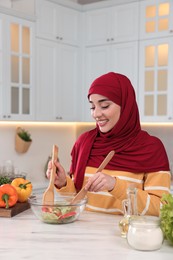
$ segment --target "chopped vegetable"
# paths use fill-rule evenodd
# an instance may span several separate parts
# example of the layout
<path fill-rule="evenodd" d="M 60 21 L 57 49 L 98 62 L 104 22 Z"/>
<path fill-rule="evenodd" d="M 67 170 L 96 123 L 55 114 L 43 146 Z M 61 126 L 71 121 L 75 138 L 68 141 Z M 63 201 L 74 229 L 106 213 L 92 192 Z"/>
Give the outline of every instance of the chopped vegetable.
<path fill-rule="evenodd" d="M 69 212 L 65 214 L 60 216 L 60 219 L 63 219 L 71 217 L 77 214 L 75 213 L 77 212 L 72 211 L 70 212 Z"/>
<path fill-rule="evenodd" d="M 58 207 L 58 206 L 53 208 L 51 207 L 46 206 L 42 207 L 42 220 L 47 223 L 57 223 L 59 224 L 73 222 L 71 221 L 75 220 L 77 212 L 73 210 L 73 212 L 71 208 L 72 207 L 63 206 L 65 207 Z"/>
<path fill-rule="evenodd" d="M 161 212 L 161 216 L 160 214 L 161 222 L 161 227 L 163 231 L 166 240 L 168 240 L 173 246 L 173 196 L 170 194 L 164 194 L 162 197 L 163 207 L 162 205 Z"/>
<path fill-rule="evenodd" d="M 18 196 L 18 200 L 19 202 L 23 202 L 27 201 L 27 200 L 31 194 L 32 192 L 32 186 L 31 182 L 22 178 L 18 178 L 14 179 L 11 183 L 11 185 L 17 190 Z"/>
<path fill-rule="evenodd" d="M 8 208 L 13 206 L 17 203 L 18 197 L 18 195 L 16 189 L 10 184 L 4 184 L 0 186 L 0 207 L 7 208 L 8 210 Z"/>

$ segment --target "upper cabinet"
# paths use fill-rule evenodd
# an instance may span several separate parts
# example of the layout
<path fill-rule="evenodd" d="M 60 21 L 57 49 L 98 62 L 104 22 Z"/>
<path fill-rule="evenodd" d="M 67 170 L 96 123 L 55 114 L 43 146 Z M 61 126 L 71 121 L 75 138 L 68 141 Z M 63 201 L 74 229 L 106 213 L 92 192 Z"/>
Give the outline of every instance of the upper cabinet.
<path fill-rule="evenodd" d="M 121 1 L 117 4 L 111 1 L 107 4 L 97 3 L 89 8 L 84 6 L 80 7 L 77 3 L 68 3 L 63 0 L 27 0 L 14 1 L 14 5 L 24 6 L 24 2 L 32 3 L 36 15 L 33 20 L 23 14 L 17 19 L 18 12 L 11 11 L 0 13 L 0 120 L 76 121 L 91 121 L 87 97 L 88 88 L 94 79 L 102 74 L 112 71 L 124 74 L 130 79 L 135 89 L 141 117 L 141 121 L 154 122 L 173 122 L 173 107 L 172 103 L 173 89 L 173 0 L 158 0 L 126 1 Z M 34 50 L 36 46 L 36 54 Z"/>
<path fill-rule="evenodd" d="M 173 121 L 173 108 L 172 104 L 173 88 L 173 76 L 172 72 L 173 64 L 173 37 L 169 37 L 165 38 L 160 38 L 154 41 L 152 40 L 141 41 L 140 46 L 139 86 L 139 104 L 141 119 L 142 121 L 153 122 L 153 121 L 160 122 L 168 122 Z"/>
<path fill-rule="evenodd" d="M 141 120 L 149 122 L 168 122 L 173 121 L 173 108 L 172 104 L 173 88 L 173 72 L 172 74 L 173 63 L 173 2 L 171 1 L 160 0 L 156 1 L 150 0 L 140 2 L 141 8 L 141 25 L 140 29 L 141 33 L 140 35 L 139 68 L 139 99 Z"/>
<path fill-rule="evenodd" d="M 3 57 L 3 52 L 2 43 L 3 45 L 2 36 L 2 28 L 3 26 L 2 19 L 3 21 L 2 16 L 1 14 L 0 19 L 0 120 L 2 117 L 2 112 L 3 114 L 2 107 L 2 103 L 3 99 L 2 94 L 3 81 L 2 80 L 3 76 L 2 76 L 3 74 L 3 70 L 2 72 L 4 58 Z"/>
<path fill-rule="evenodd" d="M 57 122 L 70 121 L 77 121 L 77 108 L 76 104 L 77 98 L 77 86 L 79 85 L 78 80 L 79 76 L 78 75 L 78 60 L 79 62 L 78 53 L 78 47 L 62 44 L 58 44 L 54 42 L 43 39 L 37 39 L 37 77 L 37 87 L 36 96 L 37 100 L 36 109 L 36 119 L 39 121 L 53 121 Z"/>
<path fill-rule="evenodd" d="M 1 94 L 1 110 L 0 115 L 1 119 L 6 120 L 34 120 L 34 77 L 33 73 L 34 69 L 34 27 L 34 23 L 27 20 L 22 19 L 11 16 L 5 15 L 1 15 L 1 32 L 3 36 L 1 39 L 1 47 L 0 54 L 2 58 L 1 63 L 2 69 L 1 71 L 2 75 L 0 76 Z"/>
<path fill-rule="evenodd" d="M 64 7 L 55 3 L 41 0 L 37 2 L 37 19 L 36 23 L 37 33 L 36 61 L 37 67 L 37 73 L 36 78 L 37 86 L 36 97 L 37 101 L 36 108 L 36 119 L 39 121 L 55 121 L 59 122 L 70 121 L 79 121 L 77 107 L 76 103 L 80 77 L 79 68 L 82 69 L 79 65 L 79 55 L 80 51 L 79 44 L 79 30 L 80 20 L 79 22 L 80 12 L 69 7 Z"/>
<path fill-rule="evenodd" d="M 84 72 L 85 70 L 83 89 L 84 102 L 83 111 L 83 121 L 92 121 L 89 111 L 89 106 L 87 98 L 87 92 L 93 80 L 99 76 L 108 72 L 112 71 L 123 74 L 129 77 L 136 90 L 137 90 L 138 76 L 138 25 L 139 27 L 138 18 L 138 3 L 132 3 L 130 4 L 123 4 L 114 6 L 110 8 L 105 8 L 87 11 L 84 15 L 85 30 L 83 30 L 84 36 Z"/>
<path fill-rule="evenodd" d="M 102 8 L 95 10 L 86 11 L 84 15 L 85 15 L 85 31 L 84 35 L 85 41 L 85 45 L 89 46 L 92 45 L 117 43 L 120 42 L 138 40 L 138 3 L 132 3 L 130 4 L 124 4 L 106 8 Z"/>
<path fill-rule="evenodd" d="M 140 6 L 140 22 L 141 26 L 140 31 L 140 38 L 142 39 L 146 39 L 158 37 L 173 36 L 173 1 L 167 0 L 156 0 L 158 1 L 152 0 L 149 0 L 145 1 L 141 1 Z"/>
<path fill-rule="evenodd" d="M 55 41 L 72 45 L 78 45 L 79 43 L 79 29 L 78 31 L 79 25 L 79 11 L 53 3 L 50 2 L 45 0 L 38 0 L 37 3 L 37 9 L 36 7 L 37 13 L 37 29 L 36 31 L 37 37 L 43 38 Z"/>

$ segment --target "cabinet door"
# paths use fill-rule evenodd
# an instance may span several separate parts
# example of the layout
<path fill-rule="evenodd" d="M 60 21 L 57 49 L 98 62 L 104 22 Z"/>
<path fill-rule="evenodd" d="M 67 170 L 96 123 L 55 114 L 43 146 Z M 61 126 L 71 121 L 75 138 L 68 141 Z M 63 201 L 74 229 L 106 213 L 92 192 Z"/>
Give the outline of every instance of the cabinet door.
<path fill-rule="evenodd" d="M 138 31 L 139 21 L 138 23 L 139 15 L 139 10 L 138 12 L 139 7 L 139 3 L 137 2 L 135 3 L 134 3 L 118 5 L 112 8 L 112 17 L 110 27 L 111 25 L 111 38 L 112 42 L 124 42 L 138 40 Z"/>
<path fill-rule="evenodd" d="M 34 63 L 34 24 L 28 21 L 12 17 L 5 16 L 5 21 L 4 32 L 6 32 L 5 36 L 4 41 L 6 45 L 4 48 L 5 54 L 4 71 L 3 98 L 3 119 L 6 120 L 29 120 L 34 119 L 34 73 L 33 75 L 34 69 L 33 67 Z"/>
<path fill-rule="evenodd" d="M 155 37 L 171 36 L 173 33 L 173 2 L 170 0 L 156 0 L 158 1 L 152 0 L 149 0 L 145 1 L 141 1 L 140 4 L 140 38 L 143 39 L 147 39 Z"/>
<path fill-rule="evenodd" d="M 172 104 L 173 88 L 173 76 L 172 72 L 173 62 L 173 38 L 167 37 L 169 38 L 165 38 L 154 40 L 156 41 L 150 40 L 140 42 L 140 66 L 139 89 L 140 97 L 139 95 L 140 108 L 141 120 L 151 122 L 156 121 L 160 122 L 167 121 L 173 121 L 173 108 Z"/>
<path fill-rule="evenodd" d="M 64 43 L 75 45 L 78 45 L 79 43 L 79 36 L 78 38 L 79 32 L 79 26 L 80 20 L 79 22 L 80 15 L 79 17 L 79 12 L 76 10 L 61 6 L 57 6 L 56 21 L 57 28 L 57 32 L 56 39 L 61 42 Z"/>
<path fill-rule="evenodd" d="M 3 76 L 2 78 L 3 72 L 3 56 L 2 41 L 2 19 L 0 16 L 0 118 L 2 118 L 2 100 L 3 102 L 2 94 L 3 81 L 2 83 Z"/>
<path fill-rule="evenodd" d="M 45 40 L 39 39 L 37 39 L 36 55 L 37 71 L 37 78 L 36 83 L 37 87 L 36 98 L 37 102 L 36 103 L 36 120 L 42 121 L 46 120 L 47 121 L 53 121 L 55 120 L 54 115 L 54 105 L 53 105 L 55 97 L 56 80 L 57 66 L 57 44 L 53 42 Z"/>
<path fill-rule="evenodd" d="M 66 45 L 62 45 L 51 41 L 41 39 L 37 39 L 37 107 L 36 112 L 37 120 L 44 121 L 77 121 L 76 106 L 76 94 L 78 82 L 77 83 L 78 63 L 78 48 Z"/>
<path fill-rule="evenodd" d="M 109 46 L 98 46 L 96 47 L 89 47 L 85 49 L 86 53 L 85 62 L 85 83 L 83 91 L 83 97 L 82 97 L 84 105 L 83 108 L 83 117 L 84 121 L 92 121 L 91 114 L 90 116 L 89 103 L 87 97 L 88 90 L 93 80 L 109 71 L 110 67 L 110 62 L 109 58 L 110 58 L 109 54 L 110 50 L 109 51 Z"/>
<path fill-rule="evenodd" d="M 84 35 L 85 43 L 85 45 L 89 46 L 90 45 L 106 44 L 110 42 L 111 42 L 110 27 L 111 21 L 110 23 L 110 18 L 111 12 L 112 14 L 111 8 L 103 8 L 103 9 L 87 11 L 84 15 L 85 21 L 85 26 L 86 30 L 83 31 Z"/>
<path fill-rule="evenodd" d="M 129 78 L 135 90 L 136 94 L 137 97 L 138 95 L 138 91 L 137 93 L 138 87 L 138 42 L 136 41 L 134 42 L 130 42 L 118 44 L 113 44 L 111 48 L 111 70 L 118 73 L 123 74 Z"/>
<path fill-rule="evenodd" d="M 78 79 L 80 72 L 78 64 L 79 59 L 78 54 L 78 48 L 76 47 L 61 44 L 58 46 L 57 59 L 58 64 L 56 70 L 57 79 L 57 83 L 55 87 L 54 108 L 54 115 L 56 119 L 56 121 L 76 121 L 78 120 L 77 107 L 77 98 Z"/>
<path fill-rule="evenodd" d="M 56 27 L 56 5 L 53 3 L 43 0 L 39 0 L 37 1 L 36 2 L 36 12 L 37 16 L 36 25 L 36 35 L 39 37 L 49 39 L 53 39 L 55 40 L 57 36 Z"/>
<path fill-rule="evenodd" d="M 37 17 L 38 17 L 36 22 L 37 26 L 37 36 L 43 38 L 56 41 L 57 42 L 66 43 L 74 45 L 78 45 L 78 30 L 79 20 L 80 16 L 78 11 L 67 7 L 64 7 L 55 3 L 53 3 L 43 0 L 39 1 L 38 0 L 36 11 L 37 9 Z"/>
<path fill-rule="evenodd" d="M 138 3 L 132 3 L 130 4 L 124 4 L 111 7 L 107 8 L 103 8 L 98 10 L 87 11 L 85 14 L 85 23 L 86 31 L 84 31 L 85 42 L 87 46 L 91 45 L 110 44 L 120 42 L 130 41 L 138 39 Z"/>

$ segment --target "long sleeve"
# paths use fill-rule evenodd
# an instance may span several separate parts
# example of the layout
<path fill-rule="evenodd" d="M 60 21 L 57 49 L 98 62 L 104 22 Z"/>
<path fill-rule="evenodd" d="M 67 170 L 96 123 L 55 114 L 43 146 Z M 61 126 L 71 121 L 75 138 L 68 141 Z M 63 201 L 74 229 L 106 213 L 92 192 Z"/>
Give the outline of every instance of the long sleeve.
<path fill-rule="evenodd" d="M 55 188 L 58 190 L 56 191 L 67 192 L 72 193 L 76 193 L 76 191 L 74 183 L 72 179 L 68 176 L 66 178 L 67 182 L 66 186 L 61 188 L 62 189 Z"/>
<path fill-rule="evenodd" d="M 160 211 L 161 203 L 161 198 L 164 193 L 170 193 L 170 182 L 171 178 L 170 176 L 170 172 L 164 171 L 159 171 L 161 172 L 156 172 L 152 173 L 144 174 L 144 178 L 142 183 L 140 180 L 135 180 L 134 178 L 134 183 L 137 188 L 137 197 L 138 213 L 142 215 L 159 215 Z M 111 192 L 112 195 L 121 200 L 126 196 L 126 190 L 128 185 L 127 181 L 128 177 L 128 173 L 127 176 L 123 176 L 116 177 L 116 183 L 114 188 Z M 131 183 L 133 182 L 128 182 Z"/>

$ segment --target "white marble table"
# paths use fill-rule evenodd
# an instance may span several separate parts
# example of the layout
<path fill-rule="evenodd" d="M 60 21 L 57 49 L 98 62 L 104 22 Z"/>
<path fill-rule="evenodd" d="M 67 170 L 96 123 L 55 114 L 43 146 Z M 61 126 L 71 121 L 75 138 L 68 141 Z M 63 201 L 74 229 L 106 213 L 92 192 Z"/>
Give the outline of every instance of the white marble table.
<path fill-rule="evenodd" d="M 71 259 L 80 260 L 86 259 L 91 260 L 127 260 L 151 260 L 155 259 L 160 260 L 173 260 L 173 247 L 169 246 L 165 241 L 161 249 L 156 251 L 148 252 L 137 251 L 130 248 L 125 238 L 121 238 L 118 224 L 121 217 L 102 214 L 98 214 L 86 212 L 83 212 L 79 220 L 73 223 L 61 225 L 54 225 L 42 223 L 41 221 L 37 220 L 30 209 L 11 218 L 0 218 L 0 260 L 18 260 L 22 259 L 43 260 L 45 259 L 54 260 L 52 259 L 61 260 Z"/>

